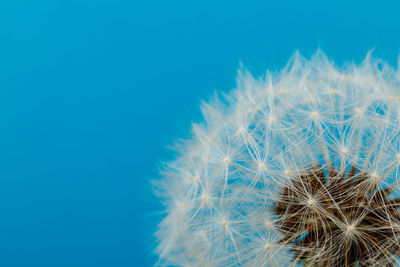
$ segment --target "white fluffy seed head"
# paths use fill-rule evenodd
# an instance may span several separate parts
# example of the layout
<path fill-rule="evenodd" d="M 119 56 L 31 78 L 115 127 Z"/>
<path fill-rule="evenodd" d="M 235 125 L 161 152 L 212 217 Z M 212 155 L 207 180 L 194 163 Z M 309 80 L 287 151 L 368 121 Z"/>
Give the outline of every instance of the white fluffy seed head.
<path fill-rule="evenodd" d="M 306 60 L 297 53 L 279 74 L 268 74 L 264 77 L 256 78 L 244 70 L 239 71 L 237 88 L 225 97 L 203 106 L 204 122 L 197 124 L 193 127 L 191 138 L 179 146 L 180 156 L 168 164 L 160 182 L 166 206 L 166 216 L 160 224 L 156 235 L 159 243 L 156 252 L 159 256 L 159 266 L 298 266 L 292 251 L 294 241 L 282 242 L 283 232 L 277 230 L 282 218 L 273 213 L 273 203 L 277 201 L 283 188 L 291 186 L 292 178 L 315 166 L 320 166 L 327 175 L 333 167 L 338 174 L 335 179 L 355 165 L 363 173 L 369 173 L 369 177 L 381 188 L 393 187 L 392 196 L 399 196 L 400 136 L 400 107 L 397 96 L 400 92 L 400 74 L 383 62 L 369 56 L 358 66 L 349 64 L 344 68 L 336 68 L 321 52 L 317 52 L 312 59 Z M 361 235 L 369 230 L 357 225 L 358 218 L 338 218 L 321 223 L 321 229 L 337 224 L 343 231 L 334 236 L 338 246 L 345 246 L 349 236 Z M 317 220 L 327 212 L 322 209 L 317 195 L 311 198 L 299 195 L 299 201 L 310 208 L 308 217 L 298 217 L 299 224 Z M 399 240 L 395 238 L 388 243 L 382 244 L 382 253 L 389 256 L 372 258 L 371 266 L 386 266 L 391 259 L 390 248 L 399 246 Z M 335 257 L 339 260 L 340 256 L 331 251 L 316 251 L 311 253 L 305 249 L 309 259 L 302 264 L 317 264 L 317 258 Z M 391 217 L 386 227 L 400 236 L 400 218 Z M 367 181 L 354 190 L 367 190 L 371 183 Z M 344 219 L 357 222 L 346 226 L 341 223 Z M 366 243 L 374 243 L 366 236 L 361 236 Z M 187 177 L 191 177 L 192 182 L 186 183 Z M 352 195 L 342 197 L 344 202 Z M 395 257 L 394 264 L 400 266 Z"/>
<path fill-rule="evenodd" d="M 353 233 L 355 230 L 355 226 L 351 224 L 352 225 L 348 225 L 346 228 L 347 233 Z"/>
<path fill-rule="evenodd" d="M 313 198 L 309 198 L 307 202 L 307 205 L 311 207 L 313 207 L 314 206 L 316 202 Z"/>

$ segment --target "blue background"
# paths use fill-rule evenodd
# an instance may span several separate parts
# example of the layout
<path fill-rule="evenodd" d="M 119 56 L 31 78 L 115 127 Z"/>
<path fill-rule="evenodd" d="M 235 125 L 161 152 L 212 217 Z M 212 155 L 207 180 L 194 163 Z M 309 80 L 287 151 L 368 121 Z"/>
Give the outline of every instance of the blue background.
<path fill-rule="evenodd" d="M 104 0 L 94 1 L 84 0 L 14 1 L 0 2 L 0 266 L 97 266 L 151 266 L 156 261 L 151 252 L 155 244 L 152 235 L 160 218 L 161 208 L 151 190 L 149 178 L 157 178 L 159 162 L 171 158 L 173 153 L 165 149 L 176 137 L 186 137 L 192 120 L 202 120 L 198 105 L 215 91 L 228 91 L 235 86 L 236 71 L 240 62 L 258 76 L 267 68 L 279 69 L 297 48 L 308 57 L 319 47 L 339 63 L 348 60 L 360 61 L 370 48 L 375 48 L 374 55 L 395 64 L 400 50 L 400 6 L 398 1 L 260 1 L 172 0 L 166 1 Z"/>

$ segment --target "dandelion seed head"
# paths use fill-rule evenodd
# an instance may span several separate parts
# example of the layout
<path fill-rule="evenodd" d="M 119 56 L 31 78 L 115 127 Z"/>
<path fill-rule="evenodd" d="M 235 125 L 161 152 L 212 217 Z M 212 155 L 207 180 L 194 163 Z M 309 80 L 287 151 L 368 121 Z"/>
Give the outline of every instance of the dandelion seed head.
<path fill-rule="evenodd" d="M 353 233 L 355 230 L 356 229 L 354 225 L 352 224 L 348 225 L 346 228 L 346 232 L 349 234 Z"/>
<path fill-rule="evenodd" d="M 268 220 L 265 222 L 265 227 L 268 228 L 270 228 L 272 226 L 272 222 Z"/>
<path fill-rule="evenodd" d="M 166 209 L 166 216 L 160 223 L 157 233 L 159 266 L 331 266 L 400 266 L 400 152 L 400 107 L 398 100 L 400 89 L 400 73 L 382 61 L 368 54 L 362 63 L 336 67 L 320 50 L 308 61 L 297 53 L 279 73 L 269 73 L 257 79 L 241 68 L 237 80 L 237 88 L 230 93 L 203 105 L 204 122 L 194 124 L 190 138 L 177 145 L 179 156 L 167 164 L 159 185 Z"/>
<path fill-rule="evenodd" d="M 209 198 L 208 195 L 204 194 L 201 196 L 201 198 L 204 202 L 205 201 Z"/>
<path fill-rule="evenodd" d="M 195 183 L 199 183 L 200 181 L 200 177 L 197 175 L 193 177 L 193 182 Z"/>
<path fill-rule="evenodd" d="M 258 169 L 261 170 L 262 170 L 266 167 L 265 166 L 263 163 L 259 163 L 258 165 Z"/>
<path fill-rule="evenodd" d="M 315 204 L 315 200 L 313 198 L 309 198 L 307 202 L 307 205 L 311 207 L 313 207 Z"/>
<path fill-rule="evenodd" d="M 332 89 L 328 91 L 330 92 L 328 93 L 332 94 L 336 94 L 339 92 L 335 89 Z"/>
<path fill-rule="evenodd" d="M 272 116 L 270 116 L 268 120 L 270 121 L 268 122 L 272 122 L 271 123 L 276 121 L 276 117 Z"/>
<path fill-rule="evenodd" d="M 355 112 L 358 114 L 362 113 L 363 110 L 360 108 L 355 108 Z"/>
<path fill-rule="evenodd" d="M 311 115 L 313 118 L 317 118 L 319 115 L 320 114 L 316 111 L 315 111 L 311 113 Z"/>

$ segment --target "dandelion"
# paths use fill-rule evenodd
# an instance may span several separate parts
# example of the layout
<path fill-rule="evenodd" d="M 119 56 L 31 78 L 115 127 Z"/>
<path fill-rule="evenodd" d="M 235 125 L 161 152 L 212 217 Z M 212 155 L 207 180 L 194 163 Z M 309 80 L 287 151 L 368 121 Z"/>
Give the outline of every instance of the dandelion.
<path fill-rule="evenodd" d="M 334 66 L 322 52 L 318 52 L 309 61 L 296 53 L 282 71 L 256 78 L 244 70 L 239 71 L 236 89 L 226 96 L 203 106 L 204 122 L 193 126 L 191 138 L 178 145 L 179 156 L 167 165 L 161 184 L 167 212 L 157 231 L 159 266 L 395 266 L 400 266 L 400 107 L 400 74 L 384 62 L 368 55 L 360 65 L 350 64 L 340 68 Z"/>

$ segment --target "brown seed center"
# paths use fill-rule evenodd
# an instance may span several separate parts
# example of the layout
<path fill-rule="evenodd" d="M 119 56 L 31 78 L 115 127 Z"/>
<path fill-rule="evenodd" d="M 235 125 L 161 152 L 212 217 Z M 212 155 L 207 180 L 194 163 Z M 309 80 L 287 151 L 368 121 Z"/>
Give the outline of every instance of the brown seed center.
<path fill-rule="evenodd" d="M 306 266 L 395 266 L 395 255 L 400 256 L 400 245 L 398 241 L 400 230 L 400 214 L 398 210 L 400 203 L 400 198 L 391 198 L 390 194 L 394 187 L 385 187 L 376 182 L 377 175 L 359 171 L 354 165 L 347 171 L 339 173 L 331 169 L 325 173 L 321 167 L 317 166 L 291 179 L 283 189 L 274 205 L 274 212 L 278 219 L 275 227 L 284 235 L 279 242 L 286 244 L 291 244 L 294 254 L 294 262 L 301 262 Z"/>

